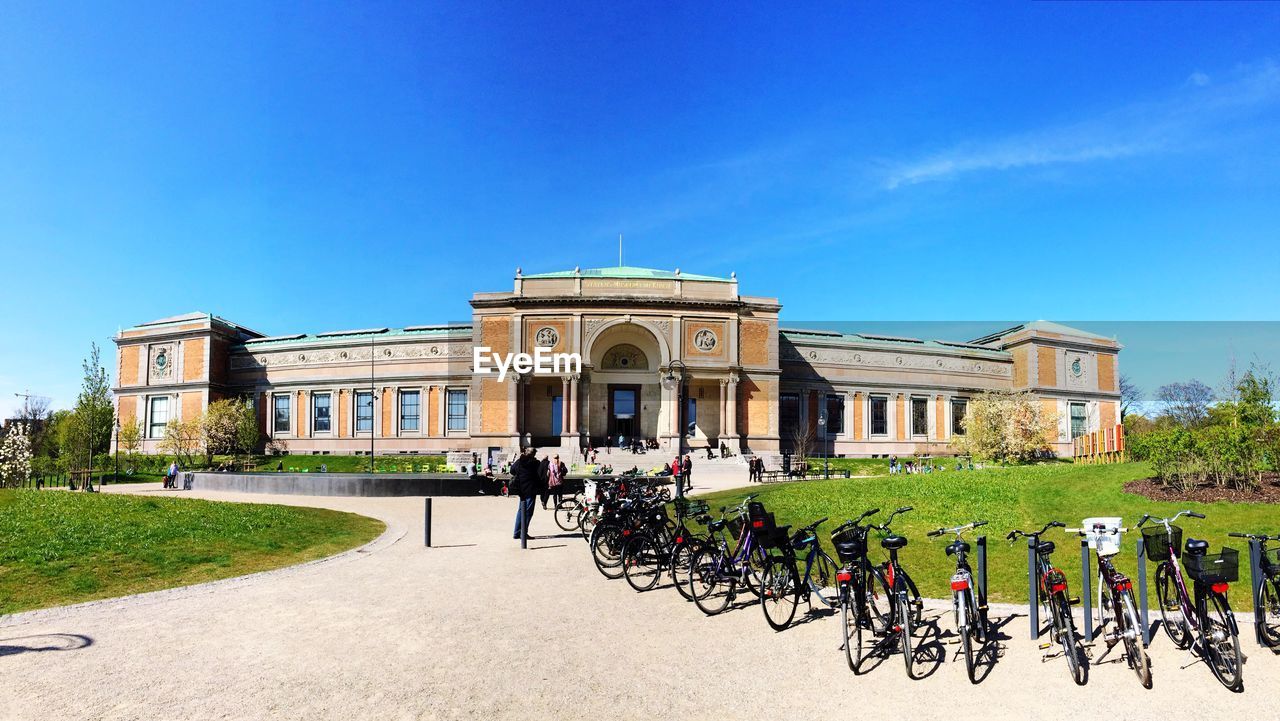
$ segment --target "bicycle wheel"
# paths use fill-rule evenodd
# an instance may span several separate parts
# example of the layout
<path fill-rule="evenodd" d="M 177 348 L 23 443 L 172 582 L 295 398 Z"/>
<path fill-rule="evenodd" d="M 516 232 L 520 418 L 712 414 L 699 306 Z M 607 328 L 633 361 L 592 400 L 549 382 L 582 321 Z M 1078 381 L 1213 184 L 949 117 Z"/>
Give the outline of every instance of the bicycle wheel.
<path fill-rule="evenodd" d="M 580 514 L 579 527 L 583 535 L 584 540 L 590 541 L 593 532 L 599 521 L 599 511 L 598 506 L 585 508 Z"/>
<path fill-rule="evenodd" d="M 574 532 L 579 530 L 579 526 L 577 520 L 578 510 L 578 506 L 577 502 L 571 499 L 563 499 L 555 508 L 554 515 L 556 524 L 563 530 L 567 532 Z"/>
<path fill-rule="evenodd" d="M 920 593 L 913 580 L 906 571 L 900 569 L 900 572 L 906 584 L 909 595 L 908 598 L 912 615 L 913 625 L 919 626 L 922 622 L 923 612 L 923 605 Z"/>
<path fill-rule="evenodd" d="M 842 590 L 840 600 L 844 647 L 847 662 L 850 670 L 856 673 L 861 660 L 862 650 L 861 644 L 862 636 L 861 622 L 853 588 L 847 584 Z"/>
<path fill-rule="evenodd" d="M 969 626 L 972 631 L 973 637 L 979 647 L 984 647 L 988 639 L 988 632 L 986 615 L 979 610 L 978 593 L 976 587 L 972 587 L 967 595 L 969 603 Z"/>
<path fill-rule="evenodd" d="M 745 562 L 745 577 L 743 584 L 754 597 L 759 597 L 761 579 L 770 562 L 770 556 L 757 544 L 748 556 Z"/>
<path fill-rule="evenodd" d="M 768 624 L 776 631 L 784 630 L 789 626 L 794 617 L 800 596 L 799 582 L 793 560 L 785 557 L 775 557 L 762 575 L 760 590 L 761 605 Z"/>
<path fill-rule="evenodd" d="M 725 565 L 725 555 L 718 549 L 706 549 L 693 556 L 690 572 L 690 592 L 697 607 L 707 615 L 715 615 L 724 611 L 732 600 L 735 589 L 736 579 L 721 572 Z"/>
<path fill-rule="evenodd" d="M 623 572 L 620 555 L 624 537 L 621 527 L 610 524 L 595 526 L 592 534 L 590 544 L 593 557 L 597 568 L 606 578 L 616 579 L 622 576 Z"/>
<path fill-rule="evenodd" d="M 837 582 L 838 566 L 825 552 L 819 550 L 810 569 L 808 583 L 810 593 L 814 596 L 824 605 L 833 609 L 839 602 L 839 592 Z"/>
<path fill-rule="evenodd" d="M 875 636 L 887 636 L 894 624 L 894 611 L 891 600 L 891 591 L 880 567 L 871 567 L 869 576 L 866 581 L 866 605 L 867 617 L 865 625 Z"/>
<path fill-rule="evenodd" d="M 1190 628 L 1183 614 L 1180 594 L 1177 583 L 1168 565 L 1162 563 L 1157 570 L 1156 579 L 1156 589 L 1161 615 L 1161 627 L 1178 649 L 1188 649 L 1192 641 Z"/>
<path fill-rule="evenodd" d="M 913 672 L 914 655 L 912 647 L 913 641 L 912 633 L 914 612 L 909 600 L 908 592 L 904 589 L 897 594 L 898 622 L 901 648 L 908 678 L 914 679 Z"/>
<path fill-rule="evenodd" d="M 623 574 L 630 586 L 638 592 L 650 590 L 655 586 L 662 571 L 662 557 L 656 541 L 649 534 L 639 534 L 631 537 L 624 546 L 621 554 Z"/>
<path fill-rule="evenodd" d="M 1088 663 L 1074 626 L 1070 604 L 1064 595 L 1058 594 L 1052 601 L 1052 606 L 1055 617 L 1055 627 L 1059 636 L 1058 641 L 1068 662 L 1069 670 L 1075 683 L 1082 686 L 1086 684 L 1088 679 Z"/>
<path fill-rule="evenodd" d="M 975 621 L 971 610 L 972 606 L 968 591 L 958 591 L 953 594 L 953 606 L 957 623 L 957 633 L 960 639 L 965 661 L 967 675 L 972 683 L 976 683 L 976 662 L 973 645 L 973 625 Z"/>
<path fill-rule="evenodd" d="M 1270 647 L 1280 646 L 1280 579 L 1266 580 L 1261 586 L 1258 602 L 1259 607 L 1263 609 L 1263 622 L 1260 628 L 1264 642 Z"/>
<path fill-rule="evenodd" d="M 1118 630 L 1123 634 L 1129 666 L 1134 670 L 1144 688 L 1152 689 L 1152 676 L 1150 662 L 1143 645 L 1137 610 L 1132 591 L 1122 593 L 1121 600 L 1121 606 L 1117 614 L 1117 620 Z"/>
<path fill-rule="evenodd" d="M 684 543 L 677 545 L 671 557 L 670 566 L 670 576 L 677 591 L 687 600 L 692 600 L 693 597 L 689 588 L 689 572 L 692 565 L 692 560 L 696 553 L 706 548 L 701 542 L 695 540 L 687 539 Z"/>
<path fill-rule="evenodd" d="M 1234 691 L 1241 689 L 1243 659 L 1230 608 L 1224 594 L 1210 592 L 1204 622 L 1201 629 L 1206 659 L 1215 675 L 1226 688 Z"/>

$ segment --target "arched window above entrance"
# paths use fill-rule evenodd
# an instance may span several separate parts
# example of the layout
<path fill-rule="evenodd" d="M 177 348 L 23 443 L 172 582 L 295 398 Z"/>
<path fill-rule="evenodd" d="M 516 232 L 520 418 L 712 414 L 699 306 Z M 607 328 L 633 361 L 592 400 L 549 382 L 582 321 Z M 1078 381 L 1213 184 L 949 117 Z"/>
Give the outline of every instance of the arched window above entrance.
<path fill-rule="evenodd" d="M 649 369 L 648 359 L 644 352 L 634 345 L 623 343 L 612 347 L 604 354 L 601 364 L 601 368 L 607 370 L 645 370 Z"/>

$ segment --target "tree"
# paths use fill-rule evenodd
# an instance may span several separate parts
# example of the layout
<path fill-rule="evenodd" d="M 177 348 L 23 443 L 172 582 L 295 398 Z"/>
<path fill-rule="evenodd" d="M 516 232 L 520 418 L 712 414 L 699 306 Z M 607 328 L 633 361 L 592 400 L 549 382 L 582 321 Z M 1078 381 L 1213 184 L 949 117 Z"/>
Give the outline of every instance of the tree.
<path fill-rule="evenodd" d="M 244 400 L 237 398 L 221 400 L 211 403 L 206 412 L 203 422 L 204 439 L 207 453 L 239 455 L 252 453 L 260 439 L 256 415 L 252 405 Z"/>
<path fill-rule="evenodd" d="M 977 458 L 1000 461 L 1025 461 L 1050 450 L 1052 442 L 1058 435 L 1058 414 L 1045 412 L 1038 400 L 1029 392 L 988 391 L 971 400 L 962 425 L 965 432 L 956 442 L 958 449 Z"/>
<path fill-rule="evenodd" d="M 201 451 L 204 438 L 201 417 L 183 420 L 173 419 L 167 423 L 164 435 L 160 443 L 160 448 L 167 453 L 174 455 L 182 466 L 191 466 L 194 455 Z"/>
<path fill-rule="evenodd" d="M 135 453 L 142 445 L 143 437 L 141 424 L 136 422 L 122 424 L 118 432 L 117 438 L 119 447 L 123 449 L 127 454 Z"/>
<path fill-rule="evenodd" d="M 0 444 L 0 487 L 20 487 L 30 478 L 32 470 L 32 453 L 30 437 L 24 422 L 13 423 Z"/>
<path fill-rule="evenodd" d="M 82 362 L 83 374 L 82 387 L 62 438 L 62 450 L 74 469 L 90 469 L 95 455 L 105 454 L 109 449 L 111 435 L 114 423 L 114 413 L 111 391 L 106 371 L 101 365 L 99 347 L 93 342 L 89 357 Z"/>
<path fill-rule="evenodd" d="M 53 455 L 49 446 L 54 442 L 50 434 L 49 423 L 51 416 L 49 398 L 24 393 L 22 406 L 18 410 L 15 418 L 24 424 L 33 455 Z"/>
<path fill-rule="evenodd" d="M 1142 390 L 1126 375 L 1119 376 L 1119 391 L 1121 396 L 1120 405 L 1120 418 L 1122 422 L 1128 414 L 1139 406 L 1141 402 Z"/>
<path fill-rule="evenodd" d="M 236 448 L 240 454 L 249 455 L 255 451 L 261 441 L 261 432 L 259 428 L 256 410 L 252 404 L 243 400 L 239 400 L 240 406 L 236 427 Z"/>
<path fill-rule="evenodd" d="M 798 423 L 792 434 L 792 445 L 794 456 L 792 463 L 793 468 L 798 468 L 803 471 L 809 454 L 816 438 L 816 429 L 811 423 Z"/>
<path fill-rule="evenodd" d="M 1158 389 L 1156 397 L 1164 407 L 1164 414 L 1170 417 L 1178 424 L 1184 427 L 1192 427 L 1203 423 L 1208 417 L 1208 409 L 1214 398 L 1214 393 L 1208 386 L 1198 380 L 1193 379 L 1187 382 L 1166 384 Z"/>

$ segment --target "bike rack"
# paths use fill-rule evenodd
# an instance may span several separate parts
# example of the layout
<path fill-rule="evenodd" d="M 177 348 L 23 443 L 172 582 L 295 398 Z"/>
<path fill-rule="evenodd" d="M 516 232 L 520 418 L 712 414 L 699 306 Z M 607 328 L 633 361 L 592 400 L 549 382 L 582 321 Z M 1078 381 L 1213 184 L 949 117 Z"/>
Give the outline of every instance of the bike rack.
<path fill-rule="evenodd" d="M 1261 590 L 1264 580 L 1262 576 L 1262 543 L 1256 539 L 1249 539 L 1249 558 L 1251 582 L 1252 600 L 1254 608 L 1254 618 L 1255 640 L 1262 647 L 1271 648 L 1266 642 L 1262 630 L 1265 623 L 1265 611 L 1259 602 L 1261 595 Z"/>
<path fill-rule="evenodd" d="M 1144 647 L 1150 646 L 1151 634 L 1149 620 L 1149 607 L 1147 586 L 1148 580 L 1146 564 L 1145 545 L 1144 537 L 1139 533 L 1137 543 L 1137 551 L 1138 557 L 1137 561 L 1139 590 L 1138 596 L 1139 606 L 1139 619 Z"/>
<path fill-rule="evenodd" d="M 987 581 L 987 537 L 984 535 L 977 538 L 976 544 L 978 551 L 977 555 L 978 559 L 978 576 L 977 583 L 981 593 L 982 605 L 985 607 L 988 598 L 987 593 L 988 588 Z"/>
<path fill-rule="evenodd" d="M 1036 573 L 1037 554 L 1036 549 L 1036 539 L 1028 536 L 1028 569 L 1029 591 L 1029 615 L 1030 637 L 1033 641 L 1038 638 L 1040 634 L 1038 585 L 1038 579 Z"/>
<path fill-rule="evenodd" d="M 1091 576 L 1091 549 L 1086 539 L 1082 538 L 1081 543 L 1082 573 L 1082 593 L 1084 621 L 1083 626 L 1083 634 L 1086 642 L 1093 642 L 1093 630 Z"/>

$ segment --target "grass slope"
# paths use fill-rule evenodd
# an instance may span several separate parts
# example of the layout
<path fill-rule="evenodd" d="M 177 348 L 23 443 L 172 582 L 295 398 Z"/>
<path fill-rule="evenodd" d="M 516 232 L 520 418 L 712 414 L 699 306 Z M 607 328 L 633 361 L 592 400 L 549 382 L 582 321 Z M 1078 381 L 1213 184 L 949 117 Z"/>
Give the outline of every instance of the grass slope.
<path fill-rule="evenodd" d="M 368 472 L 369 460 L 367 456 L 321 455 L 284 455 L 260 457 L 254 470 L 263 471 L 275 471 L 282 464 L 285 472 L 319 472 L 322 464 L 326 466 L 328 472 L 335 473 Z M 445 470 L 445 457 L 440 455 L 406 455 L 404 456 L 375 456 L 375 467 L 377 472 L 394 472 L 399 473 L 422 472 L 441 472 Z"/>
<path fill-rule="evenodd" d="M 364 516 L 327 510 L 269 505 L 214 502 L 201 500 L 43 491 L 0 491 L 0 613 L 61 605 L 197 583 L 286 566 L 327 556 L 362 544 L 380 535 L 384 523 Z"/>
<path fill-rule="evenodd" d="M 1098 465 L 1051 464 L 920 475 L 897 475 L 880 478 L 798 482 L 722 492 L 706 496 L 713 508 L 733 504 L 752 491 L 779 522 L 797 528 L 825 516 L 831 519 L 819 532 L 827 551 L 833 555 L 828 534 L 837 524 L 875 506 L 883 510 L 880 519 L 899 506 L 914 506 L 914 511 L 896 519 L 893 530 L 911 540 L 899 557 L 926 597 L 947 598 L 954 562 L 945 556 L 943 539 L 926 539 L 927 530 L 987 519 L 989 583 L 992 601 L 1027 603 L 1026 541 L 1011 544 L 1003 539 L 1011 529 L 1037 530 L 1049 520 L 1060 520 L 1075 528 L 1088 516 L 1122 516 L 1125 524 L 1133 527 L 1145 512 L 1166 517 L 1186 508 L 1205 513 L 1207 520 L 1183 519 L 1184 536 L 1208 539 L 1211 553 L 1225 544 L 1241 551 L 1241 577 L 1231 593 L 1233 608 L 1250 608 L 1246 542 L 1225 537 L 1228 531 L 1280 533 L 1280 509 L 1270 505 L 1222 503 L 1204 504 L 1155 502 L 1123 491 L 1124 482 L 1151 475 L 1144 464 Z M 1079 538 L 1055 528 L 1044 537 L 1058 544 L 1054 562 L 1067 572 L 1075 594 L 1081 585 Z M 1128 533 L 1117 561 L 1118 569 L 1137 578 L 1136 548 L 1138 532 Z M 1150 592 L 1154 600 L 1154 565 L 1148 564 Z M 873 559 L 879 560 L 883 553 L 873 541 Z"/>

